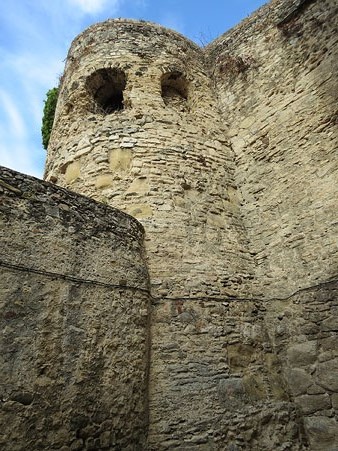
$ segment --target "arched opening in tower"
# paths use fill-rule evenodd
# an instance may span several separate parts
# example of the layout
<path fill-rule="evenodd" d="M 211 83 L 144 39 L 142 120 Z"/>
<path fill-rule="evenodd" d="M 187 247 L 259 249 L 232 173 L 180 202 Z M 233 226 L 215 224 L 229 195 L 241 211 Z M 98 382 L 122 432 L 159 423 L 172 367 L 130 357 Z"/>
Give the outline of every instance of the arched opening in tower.
<path fill-rule="evenodd" d="M 186 79 L 182 73 L 178 71 L 174 71 L 172 72 L 166 73 L 162 76 L 161 81 L 161 90 L 163 101 L 166 106 L 170 106 L 174 108 L 179 111 L 187 111 L 188 87 L 188 83 Z"/>
<path fill-rule="evenodd" d="M 124 109 L 124 101 L 123 94 L 126 84 L 126 77 L 124 72 L 118 69 L 100 69 L 98 70 L 88 77 L 86 84 L 87 91 L 94 101 L 94 112 L 97 113 L 110 114 Z"/>

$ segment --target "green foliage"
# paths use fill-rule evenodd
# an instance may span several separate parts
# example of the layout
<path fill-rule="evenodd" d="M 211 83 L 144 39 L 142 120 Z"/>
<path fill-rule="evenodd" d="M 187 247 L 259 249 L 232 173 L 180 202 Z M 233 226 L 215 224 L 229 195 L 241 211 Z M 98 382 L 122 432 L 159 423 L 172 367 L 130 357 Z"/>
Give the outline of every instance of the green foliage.
<path fill-rule="evenodd" d="M 41 131 L 42 135 L 42 139 L 43 147 L 47 149 L 53 124 L 56 106 L 58 96 L 59 88 L 52 88 L 47 92 L 44 106 Z"/>

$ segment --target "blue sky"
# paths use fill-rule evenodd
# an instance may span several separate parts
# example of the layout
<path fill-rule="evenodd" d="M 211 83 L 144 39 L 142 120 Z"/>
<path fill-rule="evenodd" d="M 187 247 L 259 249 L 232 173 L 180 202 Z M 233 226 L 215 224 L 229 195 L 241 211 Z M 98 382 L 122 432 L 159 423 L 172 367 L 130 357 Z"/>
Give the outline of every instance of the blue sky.
<path fill-rule="evenodd" d="M 45 155 L 41 142 L 41 119 L 46 91 L 57 85 L 64 66 L 64 60 L 72 39 L 89 25 L 109 18 L 120 17 L 149 20 L 177 30 L 199 44 L 209 42 L 236 24 L 267 1 L 265 0 L 50 0 L 1 0 L 0 9 L 0 164 L 37 177 L 42 177 Z"/>

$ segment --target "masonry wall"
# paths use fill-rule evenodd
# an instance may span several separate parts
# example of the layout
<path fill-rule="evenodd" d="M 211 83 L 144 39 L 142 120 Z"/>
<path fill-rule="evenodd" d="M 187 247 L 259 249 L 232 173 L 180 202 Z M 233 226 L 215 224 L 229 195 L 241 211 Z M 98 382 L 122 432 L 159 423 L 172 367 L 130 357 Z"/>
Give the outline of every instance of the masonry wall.
<path fill-rule="evenodd" d="M 229 123 L 229 136 L 235 159 L 235 179 L 241 199 L 241 212 L 256 265 L 255 274 L 256 284 L 252 288 L 265 307 L 264 324 L 291 402 L 298 407 L 302 418 L 305 436 L 301 440 L 302 446 L 315 450 L 336 449 L 338 437 L 336 394 L 337 387 L 333 386 L 338 374 L 336 346 L 337 334 L 337 191 L 337 37 L 335 31 L 336 3 L 332 1 L 275 1 L 262 8 L 238 26 L 215 41 L 206 50 L 224 119 Z"/>
<path fill-rule="evenodd" d="M 338 443 L 338 432 L 337 377 L 338 371 L 337 328 L 338 286 L 336 281 L 303 290 L 284 300 L 272 299 L 268 304 L 265 299 L 259 300 L 189 301 L 158 305 L 153 316 L 153 334 L 152 357 L 157 363 L 153 366 L 152 390 L 161 401 L 159 405 L 154 405 L 154 401 L 150 395 L 150 429 L 149 440 L 151 449 L 242 450 L 335 450 Z"/>
<path fill-rule="evenodd" d="M 265 450 L 301 450 L 307 440 L 304 430 L 301 410 L 292 401 L 283 370 L 284 361 L 280 360 L 270 336 L 274 333 L 269 322 L 265 320 L 266 310 L 261 301 L 239 300 L 225 300 L 221 302 L 216 300 L 178 300 L 156 306 L 152 316 L 152 358 L 153 364 L 151 373 L 149 446 L 151 450 Z M 271 312 L 269 319 L 278 321 Z"/>
<path fill-rule="evenodd" d="M 337 66 L 338 62 L 336 25 L 337 5 L 334 0 L 316 1 L 290 1 L 273 1 L 211 44 L 207 50 L 211 69 L 224 117 L 230 126 L 229 135 L 236 162 L 235 180 L 241 195 L 241 211 L 250 242 L 250 249 L 256 259 L 256 277 L 260 293 L 266 298 L 287 296 L 295 291 L 336 277 L 338 268 L 337 235 L 337 105 Z"/>
<path fill-rule="evenodd" d="M 1 377 L 0 446 L 3 450 L 52 449 L 72 450 L 87 449 L 118 449 L 139 450 L 145 447 L 148 418 L 147 394 L 149 354 L 149 318 L 148 276 L 143 257 L 143 228 L 137 221 L 124 213 L 36 179 L 2 168 L 0 178 L 1 210 L 1 237 L 0 260 L 1 269 L 0 296 L 1 347 L 0 366 Z"/>
<path fill-rule="evenodd" d="M 204 56 L 200 48 L 179 34 L 151 23 L 123 20 L 110 20 L 89 28 L 73 42 L 69 54 L 60 93 L 45 173 L 47 179 L 122 209 L 139 219 L 146 228 L 146 246 L 153 296 L 221 295 L 225 293 L 232 295 L 246 291 L 252 277 L 251 257 L 246 248 L 246 238 L 239 214 L 236 186 L 233 181 L 233 160 L 204 61 Z M 126 81 L 123 97 L 123 109 L 105 115 L 97 106 L 93 93 L 88 90 L 88 85 L 98 71 L 109 68 L 124 73 Z M 168 77 L 169 89 L 163 93 L 160 83 Z M 99 81 L 94 90 L 99 95 Z"/>
<path fill-rule="evenodd" d="M 302 418 L 305 435 L 302 440 L 302 447 L 315 451 L 336 449 L 338 445 L 338 413 L 337 396 L 338 354 L 336 345 L 338 337 L 338 283 L 336 281 L 326 283 L 298 292 L 285 301 L 273 301 L 265 313 L 265 323 L 278 360 L 282 366 L 282 375 L 287 384 L 290 400 L 299 408 L 299 412 Z"/>
<path fill-rule="evenodd" d="M 109 21 L 89 28 L 75 40 L 68 55 L 46 167 L 46 179 L 127 211 L 141 220 L 146 230 L 146 248 L 153 296 L 149 388 L 149 449 L 252 450 L 334 450 L 337 446 L 337 353 L 334 344 L 337 338 L 337 249 L 334 232 L 336 224 L 336 146 L 335 73 L 336 69 L 334 21 L 335 7 L 334 1 L 274 1 L 207 47 L 204 51 L 176 33 L 148 23 L 121 20 Z M 124 74 L 123 102 L 114 113 L 104 113 L 96 101 L 105 89 L 102 79 L 110 73 L 122 87 Z M 169 81 L 164 93 L 162 80 Z"/>
<path fill-rule="evenodd" d="M 211 334 L 200 334 L 197 349 L 192 345 L 195 335 L 194 330 L 188 331 L 186 337 L 191 343 L 191 357 L 177 361 L 175 365 L 162 356 L 162 349 L 170 345 L 177 346 L 182 340 L 180 327 L 170 332 L 161 319 L 163 310 L 170 311 L 177 300 L 184 313 L 186 301 L 197 310 L 200 300 L 205 300 L 204 316 L 213 315 L 214 304 L 249 291 L 253 271 L 251 257 L 246 248 L 247 242 L 240 218 L 236 187 L 233 182 L 233 160 L 204 61 L 202 50 L 178 34 L 152 24 L 117 20 L 102 23 L 88 29 L 74 41 L 69 53 L 58 104 L 54 127 L 48 151 L 46 178 L 92 197 L 123 209 L 140 219 L 146 230 L 145 242 L 153 298 L 152 321 L 152 343 L 149 386 L 150 420 L 149 443 L 156 449 L 166 449 L 171 446 L 199 446 L 205 442 L 186 442 L 191 426 L 191 408 L 195 411 L 203 423 L 202 431 L 193 434 L 193 440 L 208 429 L 220 430 L 214 417 L 228 408 L 224 405 L 214 407 L 215 374 L 222 378 L 227 371 L 220 372 L 219 351 L 222 344 Z M 126 85 L 123 94 L 123 108 L 108 115 L 93 107 L 93 95 L 87 90 L 88 82 L 96 72 L 110 67 L 123 71 L 126 77 Z M 201 389 L 189 384 L 182 385 L 176 378 L 190 370 L 190 358 L 208 360 L 204 369 L 202 389 L 212 393 L 205 404 L 201 397 Z M 163 77 L 179 76 L 186 85 L 186 99 L 175 95 L 170 99 L 163 95 L 161 84 Z M 171 422 L 180 422 L 173 434 L 179 434 L 180 440 L 174 441 Z"/>

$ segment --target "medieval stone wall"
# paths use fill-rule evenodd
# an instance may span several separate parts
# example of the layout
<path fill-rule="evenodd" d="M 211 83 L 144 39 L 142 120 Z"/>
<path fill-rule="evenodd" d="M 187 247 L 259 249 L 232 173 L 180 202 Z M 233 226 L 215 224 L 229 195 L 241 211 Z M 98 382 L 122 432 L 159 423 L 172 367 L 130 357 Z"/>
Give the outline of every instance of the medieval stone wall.
<path fill-rule="evenodd" d="M 2 168 L 0 176 L 1 212 L 1 237 L 0 260 L 1 267 L 0 294 L 1 347 L 0 366 L 1 377 L 0 448 L 7 451 L 49 449 L 75 450 L 84 449 L 121 449 L 138 450 L 144 448 L 148 418 L 147 396 L 149 351 L 149 309 L 148 276 L 143 257 L 143 229 L 137 221 L 121 212 L 39 180 Z"/>
<path fill-rule="evenodd" d="M 224 450 L 272 450 L 301 449 L 305 440 L 301 412 L 292 402 L 282 369 L 282 363 L 279 359 L 274 345 L 270 338 L 270 325 L 265 323 L 266 310 L 261 302 L 246 300 L 225 300 L 221 302 L 210 300 L 179 300 L 158 305 L 152 315 L 152 362 L 150 397 L 150 420 L 149 445 L 151 450 Z"/>
<path fill-rule="evenodd" d="M 157 296 L 230 295 L 246 291 L 252 274 L 251 257 L 246 248 L 246 238 L 239 215 L 236 187 L 233 182 L 233 158 L 227 142 L 201 49 L 177 33 L 152 24 L 122 20 L 112 20 L 91 27 L 74 41 L 70 50 L 59 99 L 54 127 L 49 147 L 46 174 L 47 179 L 122 209 L 141 220 L 146 229 L 146 246 L 153 294 Z M 101 110 L 97 101 L 104 89 L 103 77 L 126 77 L 122 103 L 119 110 L 108 114 Z"/>
<path fill-rule="evenodd" d="M 304 449 L 307 445 L 312 451 L 331 450 L 337 449 L 338 443 L 338 410 L 337 401 L 338 385 L 338 353 L 336 345 L 338 337 L 338 282 L 326 283 L 298 292 L 285 301 L 274 301 L 266 311 L 265 318 L 265 323 L 277 359 L 281 364 L 281 374 L 286 382 L 288 388 L 290 399 L 299 408 L 299 412 L 302 417 L 305 436 L 301 443 Z"/>
<path fill-rule="evenodd" d="M 316 1 L 290 1 L 272 2 L 210 45 L 207 51 L 223 114 L 230 126 L 229 135 L 236 162 L 235 178 L 241 198 L 241 211 L 250 242 L 250 249 L 256 260 L 256 279 L 259 286 L 259 293 L 266 297 L 288 296 L 294 291 L 337 277 L 338 257 L 336 237 L 338 184 L 337 186 L 337 80 L 338 60 L 336 27 L 337 5 L 334 0 Z"/>
<path fill-rule="evenodd" d="M 337 39 L 335 31 L 336 3 L 332 0 L 274 0 L 203 50 L 177 33 L 142 21 L 112 20 L 91 27 L 74 40 L 67 58 L 46 165 L 46 179 L 137 216 L 145 228 L 146 261 L 149 268 L 152 306 L 148 319 L 148 281 L 141 244 L 142 230 L 129 216 L 71 193 L 9 172 L 5 173 L 4 219 L 16 225 L 5 240 L 4 318 L 8 344 L 15 343 L 4 363 L 6 378 L 4 429 L 14 450 L 21 434 L 34 445 L 75 449 L 224 450 L 292 450 L 335 451 L 338 445 L 337 265 L 336 218 L 337 192 Z M 48 421 L 34 412 L 35 405 L 48 414 Z M 18 342 L 30 343 L 20 354 Z M 9 421 L 18 425 L 10 437 Z M 26 320 L 13 314 L 22 308 Z M 151 332 L 151 348 L 148 354 L 149 321 Z M 59 400 L 51 408 L 50 398 Z M 46 362 L 41 374 L 34 374 Z M 69 279 L 60 274 L 77 275 Z"/>
<path fill-rule="evenodd" d="M 338 371 L 337 330 L 338 282 L 329 282 L 297 293 L 285 300 L 237 300 L 220 302 L 210 301 L 176 301 L 158 306 L 152 316 L 153 327 L 152 356 L 153 361 L 150 394 L 155 393 L 154 397 L 150 396 L 150 429 L 149 440 L 151 449 L 242 450 L 335 450 L 338 443 L 337 375 Z"/>
<path fill-rule="evenodd" d="M 335 380 L 338 376 L 337 354 L 334 343 L 337 339 L 337 270 L 338 266 L 337 229 L 337 83 L 337 36 L 335 32 L 337 8 L 335 1 L 286 1 L 272 2 L 210 45 L 206 51 L 222 112 L 229 125 L 229 136 L 235 159 L 235 180 L 240 196 L 241 212 L 250 243 L 249 248 L 256 261 L 254 293 L 265 302 L 264 322 L 276 361 L 280 363 L 280 376 L 284 379 L 290 399 L 303 417 L 306 440 L 302 439 L 302 446 L 315 450 L 336 449 L 338 433 Z"/>
<path fill-rule="evenodd" d="M 206 70 L 202 50 L 177 34 L 154 25 L 129 21 L 109 21 L 91 28 L 77 38 L 70 49 L 48 154 L 46 178 L 123 209 L 141 220 L 146 230 L 145 242 L 154 304 L 152 315 L 152 345 L 150 369 L 149 398 L 151 412 L 149 442 L 156 449 L 165 449 L 176 444 L 201 446 L 198 442 L 175 441 L 170 422 L 179 422 L 173 433 L 185 437 L 190 429 L 193 417 L 189 420 L 192 404 L 203 424 L 198 434 L 204 436 L 208 428 L 219 431 L 220 427 L 214 420 L 217 414 L 226 410 L 226 405 L 210 408 L 215 396 L 215 372 L 220 380 L 227 378 L 227 371 L 220 372 L 218 359 L 220 347 L 212 334 L 200 334 L 197 350 L 191 350 L 191 357 L 177 361 L 175 365 L 162 356 L 162 348 L 171 345 L 179 347 L 182 340 L 180 327 L 172 331 L 173 337 L 159 318 L 177 302 L 182 305 L 183 318 L 189 301 L 197 308 L 201 299 L 207 301 L 203 312 L 207 318 L 213 314 L 214 304 L 205 298 L 214 298 L 216 303 L 240 293 L 248 293 L 252 278 L 251 256 L 247 253 L 245 232 L 240 219 L 236 189 L 233 180 L 233 157 L 225 137 L 225 132 Z M 103 89 L 102 68 L 106 77 L 126 77 L 122 106 L 110 114 L 98 109 L 97 102 Z M 190 371 L 190 358 L 196 361 L 209 348 L 204 357 L 209 364 L 204 367 L 203 384 L 197 390 L 188 384 L 183 385 L 176 378 Z M 201 409 L 201 387 L 213 393 L 205 408 Z M 194 340 L 195 334 L 194 329 L 184 333 L 184 340 Z M 95 80 L 95 93 L 87 88 Z M 167 82 L 169 90 L 163 90 L 163 82 Z M 115 73 L 107 71 L 112 67 Z"/>

